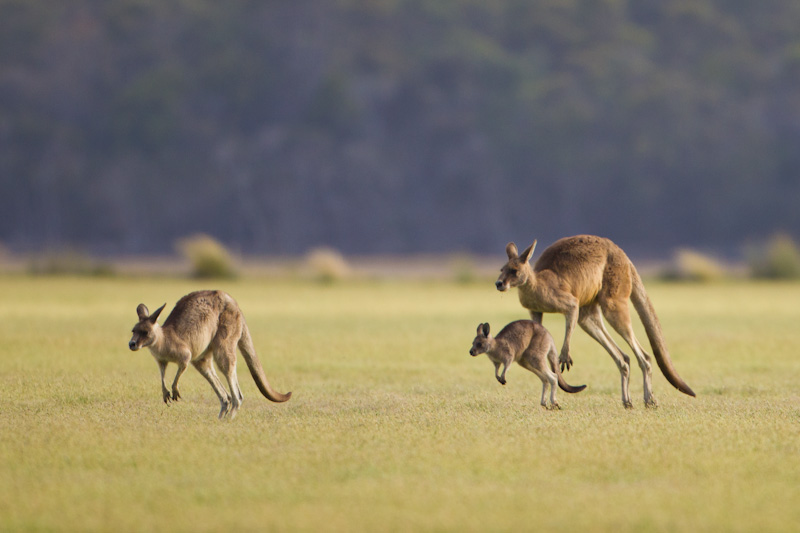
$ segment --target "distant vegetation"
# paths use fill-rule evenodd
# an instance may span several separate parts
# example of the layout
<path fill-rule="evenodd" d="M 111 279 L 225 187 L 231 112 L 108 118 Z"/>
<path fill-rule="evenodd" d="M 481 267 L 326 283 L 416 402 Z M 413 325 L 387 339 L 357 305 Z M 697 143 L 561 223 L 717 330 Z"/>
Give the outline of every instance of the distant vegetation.
<path fill-rule="evenodd" d="M 191 272 L 194 277 L 201 278 L 233 278 L 237 276 L 237 269 L 230 253 L 221 243 L 208 235 L 198 234 L 178 241 L 177 248 L 191 266 Z"/>
<path fill-rule="evenodd" d="M 113 266 L 108 262 L 97 259 L 86 253 L 75 249 L 54 249 L 35 254 L 28 262 L 27 269 L 28 273 L 38 275 L 110 276 L 115 273 Z"/>
<path fill-rule="evenodd" d="M 305 266 L 312 278 L 320 282 L 327 283 L 331 283 L 344 280 L 352 275 L 351 268 L 344 257 L 337 251 L 331 248 L 324 247 L 312 250 L 306 255 Z"/>
<path fill-rule="evenodd" d="M 607 235 L 628 249 L 735 247 L 782 229 L 800 235 L 800 128 L 800 4 L 795 0 L 450 1 L 440 0 L 300 0 L 289 2 L 143 0 L 0 0 L 0 240 L 15 250 L 37 250 L 67 243 L 105 253 L 164 253 L 181 236 L 201 231 L 240 251 L 299 255 L 324 244 L 349 253 L 461 252 L 500 253 L 508 239 L 551 241 L 580 231 Z"/>
<path fill-rule="evenodd" d="M 668 280 L 672 280 L 704 282 L 718 281 L 732 276 L 732 269 L 728 265 L 717 259 L 697 251 L 683 248 L 676 251 L 673 259 L 671 263 L 665 270 L 663 277 Z"/>
<path fill-rule="evenodd" d="M 800 250 L 792 238 L 785 234 L 779 234 L 772 237 L 765 245 L 752 247 L 749 260 L 751 273 L 755 278 L 782 279 L 800 279 Z"/>

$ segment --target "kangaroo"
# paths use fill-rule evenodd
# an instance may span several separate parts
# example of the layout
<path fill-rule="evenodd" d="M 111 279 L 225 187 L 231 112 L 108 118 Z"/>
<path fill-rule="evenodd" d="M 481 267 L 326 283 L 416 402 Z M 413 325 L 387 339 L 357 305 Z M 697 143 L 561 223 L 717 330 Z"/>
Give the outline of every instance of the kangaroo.
<path fill-rule="evenodd" d="M 190 362 L 206 378 L 219 398 L 221 406 L 219 417 L 235 417 L 243 399 L 236 372 L 236 347 L 241 351 L 258 388 L 265 397 L 274 402 L 284 402 L 290 399 L 291 392 L 284 394 L 275 391 L 270 387 L 254 348 L 248 327 L 236 301 L 227 293 L 220 291 L 198 291 L 186 295 L 178 301 L 162 327 L 156 322 L 166 303 L 151 314 L 145 304 L 140 304 L 136 310 L 139 320 L 132 329 L 133 335 L 129 343 L 130 350 L 135 351 L 144 347 L 149 348 L 160 369 L 163 401 L 168 404 L 181 398 L 177 383 Z M 169 362 L 178 364 L 178 369 L 170 391 L 166 386 L 165 371 Z M 230 396 L 221 383 L 211 362 L 212 356 L 214 361 L 227 380 L 230 391 Z"/>
<path fill-rule="evenodd" d="M 629 390 L 630 359 L 615 342 L 604 326 L 603 316 L 633 350 L 644 377 L 644 402 L 646 407 L 657 407 L 657 402 L 652 392 L 650 355 L 644 350 L 634 335 L 628 303 L 630 298 L 642 322 L 659 367 L 668 381 L 681 392 L 694 397 L 695 393 L 679 376 L 673 366 L 662 333 L 660 323 L 637 270 L 621 248 L 608 239 L 595 236 L 579 235 L 558 240 L 544 251 L 533 267 L 529 264 L 536 242 L 519 254 L 513 241 L 506 246 L 508 261 L 502 268 L 496 283 L 497 290 L 504 291 L 517 286 L 520 301 L 535 322 L 541 323 L 543 313 L 562 313 L 566 320 L 566 332 L 559 358 L 562 371 L 571 367 L 570 340 L 576 323 L 607 350 L 617 365 L 621 375 L 622 402 L 625 408 L 632 408 Z"/>
<path fill-rule="evenodd" d="M 553 338 L 543 325 L 527 320 L 519 320 L 508 324 L 494 337 L 490 336 L 490 326 L 487 322 L 479 325 L 470 353 L 473 357 L 485 353 L 494 364 L 496 378 L 502 385 L 506 384 L 505 375 L 509 365 L 514 362 L 537 375 L 542 380 L 542 392 L 540 404 L 547 409 L 561 409 L 556 400 L 556 383 L 564 392 L 577 393 L 584 389 L 585 385 L 574 387 L 564 381 L 557 360 L 558 355 Z M 550 388 L 550 406 L 546 402 L 548 384 Z"/>

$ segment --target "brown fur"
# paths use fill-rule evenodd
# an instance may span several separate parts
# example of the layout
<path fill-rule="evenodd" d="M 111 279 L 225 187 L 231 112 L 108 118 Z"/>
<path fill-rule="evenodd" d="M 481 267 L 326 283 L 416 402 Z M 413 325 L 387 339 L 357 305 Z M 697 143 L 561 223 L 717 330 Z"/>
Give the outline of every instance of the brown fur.
<path fill-rule="evenodd" d="M 572 332 L 577 324 L 606 349 L 615 361 L 620 371 L 622 384 L 622 400 L 625 407 L 632 407 L 628 389 L 630 359 L 613 340 L 603 323 L 603 316 L 632 348 L 644 376 L 644 401 L 646 406 L 655 407 L 657 403 L 652 393 L 650 357 L 635 338 L 631 322 L 628 300 L 631 300 L 643 324 L 659 367 L 669 382 L 679 390 L 691 396 L 696 395 L 675 371 L 665 344 L 659 321 L 636 269 L 624 252 L 610 240 L 596 236 L 580 235 L 562 239 L 547 248 L 532 268 L 530 261 L 536 242 L 520 254 L 514 242 L 506 246 L 508 261 L 502 268 L 496 286 L 501 292 L 517 286 L 521 304 L 527 309 L 535 322 L 541 323 L 543 313 L 562 313 L 566 319 L 566 332 L 559 360 L 562 370 L 571 368 L 572 362 L 569 346 Z"/>
<path fill-rule="evenodd" d="M 209 382 L 220 400 L 221 407 L 219 418 L 226 416 L 233 418 L 241 405 L 243 398 L 236 372 L 236 348 L 241 351 L 257 386 L 264 396 L 274 402 L 286 402 L 291 396 L 291 392 L 284 394 L 275 391 L 270 387 L 254 348 L 244 317 L 235 300 L 224 291 L 197 291 L 180 298 L 162 326 L 158 326 L 157 319 L 166 304 L 162 306 L 151 315 L 143 303 L 137 307 L 138 322 L 133 328 L 129 348 L 134 351 L 144 347 L 149 348 L 160 368 L 163 402 L 177 401 L 181 398 L 178 387 L 178 380 L 190 362 Z M 170 362 L 178 364 L 178 369 L 170 391 L 165 383 L 165 369 Z M 212 365 L 212 358 L 229 383 L 230 395 L 224 388 Z"/>
<path fill-rule="evenodd" d="M 561 409 L 556 400 L 556 383 L 564 392 L 575 393 L 584 389 L 585 385 L 574 387 L 565 382 L 557 361 L 558 355 L 553 338 L 543 325 L 528 320 L 520 320 L 508 324 L 494 338 L 490 334 L 490 327 L 488 323 L 480 324 L 470 352 L 473 357 L 485 352 L 494 365 L 496 378 L 502 385 L 506 384 L 505 375 L 508 367 L 513 361 L 537 375 L 542 382 L 542 394 L 540 403 L 543 407 L 551 409 Z M 548 385 L 550 386 L 550 406 L 546 401 Z"/>

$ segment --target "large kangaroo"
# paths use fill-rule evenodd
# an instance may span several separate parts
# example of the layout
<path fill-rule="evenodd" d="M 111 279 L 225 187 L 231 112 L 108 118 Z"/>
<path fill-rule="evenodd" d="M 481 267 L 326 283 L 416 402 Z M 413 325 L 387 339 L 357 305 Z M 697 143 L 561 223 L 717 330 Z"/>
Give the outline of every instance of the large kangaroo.
<path fill-rule="evenodd" d="M 221 405 L 219 418 L 235 416 L 243 399 L 236 372 L 236 350 L 238 345 L 258 388 L 265 397 L 274 402 L 284 402 L 290 399 L 291 392 L 284 394 L 275 391 L 270 387 L 254 348 L 250 334 L 243 315 L 236 302 L 230 295 L 221 291 L 198 291 L 186 295 L 178 301 L 162 327 L 156 322 L 166 303 L 151 314 L 143 303 L 137 307 L 138 322 L 133 328 L 129 347 L 133 352 L 143 347 L 149 348 L 160 369 L 163 400 L 167 403 L 180 400 L 178 381 L 190 362 L 208 380 L 218 397 Z M 170 393 L 165 382 L 165 370 L 169 362 L 177 363 L 178 368 Z M 212 364 L 211 357 L 227 380 L 230 390 L 230 396 L 221 383 Z"/>
<path fill-rule="evenodd" d="M 644 376 L 644 402 L 646 407 L 656 407 L 657 403 L 652 391 L 650 358 L 635 337 L 631 322 L 628 302 L 630 298 L 643 324 L 660 369 L 670 383 L 686 395 L 695 396 L 694 392 L 679 376 L 673 366 L 665 344 L 660 324 L 637 270 L 623 251 L 610 240 L 596 236 L 581 235 L 558 240 L 544 251 L 533 267 L 529 264 L 536 242 L 519 254 L 513 241 L 506 246 L 508 261 L 502 268 L 496 286 L 499 291 L 505 291 L 512 287 L 518 287 L 520 303 L 529 311 L 533 321 L 541 323 L 543 313 L 562 313 L 566 320 L 566 332 L 559 358 L 562 370 L 571 368 L 572 362 L 569 344 L 576 323 L 605 348 L 618 366 L 621 376 L 622 402 L 627 409 L 632 407 L 629 392 L 630 359 L 613 340 L 603 323 L 603 316 L 631 347 Z"/>
<path fill-rule="evenodd" d="M 537 375 L 543 383 L 540 404 L 547 409 L 561 409 L 556 400 L 556 386 L 569 393 L 577 393 L 584 389 L 585 385 L 571 386 L 564 380 L 558 365 L 558 355 L 553 338 L 544 326 L 530 320 L 519 320 L 506 325 L 494 338 L 490 334 L 490 326 L 487 322 L 479 325 L 472 347 L 469 352 L 473 357 L 485 352 L 495 367 L 495 377 L 502 385 L 506 384 L 505 375 L 509 365 L 515 361 L 521 366 Z M 550 406 L 546 402 L 548 384 L 550 388 Z"/>

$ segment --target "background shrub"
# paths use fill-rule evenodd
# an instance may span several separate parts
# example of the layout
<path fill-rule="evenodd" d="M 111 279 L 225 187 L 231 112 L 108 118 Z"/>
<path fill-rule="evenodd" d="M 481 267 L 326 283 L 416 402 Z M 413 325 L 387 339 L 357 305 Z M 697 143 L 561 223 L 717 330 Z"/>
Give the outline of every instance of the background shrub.
<path fill-rule="evenodd" d="M 178 250 L 190 263 L 192 276 L 199 278 L 234 278 L 239 274 L 231 254 L 221 243 L 209 235 L 198 234 L 179 240 L 176 246 Z"/>
<path fill-rule="evenodd" d="M 667 267 L 664 277 L 665 279 L 703 282 L 715 281 L 726 278 L 730 275 L 729 268 L 721 262 L 710 256 L 694 250 L 688 249 L 679 249 L 675 253 L 671 264 Z"/>
<path fill-rule="evenodd" d="M 756 278 L 779 279 L 800 279 L 800 251 L 791 237 L 786 234 L 776 234 L 765 245 L 754 249 L 749 254 L 749 267 L 752 276 Z"/>
<path fill-rule="evenodd" d="M 315 279 L 321 282 L 330 283 L 343 280 L 350 276 L 352 272 L 350 266 L 342 255 L 336 249 L 325 247 L 320 247 L 312 250 L 307 254 L 305 263 L 307 268 Z"/>

